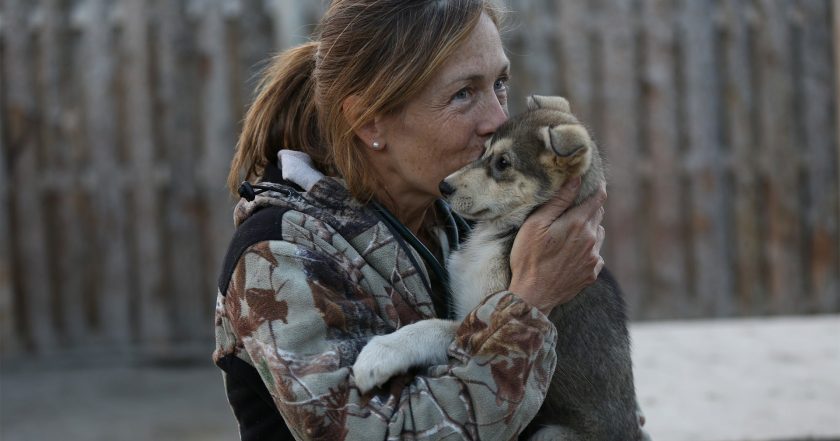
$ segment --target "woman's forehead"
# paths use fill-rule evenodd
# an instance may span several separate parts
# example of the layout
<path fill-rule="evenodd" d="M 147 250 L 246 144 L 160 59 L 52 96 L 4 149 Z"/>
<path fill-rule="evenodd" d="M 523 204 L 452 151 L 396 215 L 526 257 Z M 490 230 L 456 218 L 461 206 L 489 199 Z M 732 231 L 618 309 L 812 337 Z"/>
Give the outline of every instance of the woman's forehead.
<path fill-rule="evenodd" d="M 449 59 L 441 68 L 436 78 L 438 84 L 449 84 L 466 80 L 495 79 L 498 74 L 507 70 L 509 66 L 509 60 L 505 54 L 500 35 L 495 23 L 485 13 L 481 18 L 469 36 L 455 51 Z"/>

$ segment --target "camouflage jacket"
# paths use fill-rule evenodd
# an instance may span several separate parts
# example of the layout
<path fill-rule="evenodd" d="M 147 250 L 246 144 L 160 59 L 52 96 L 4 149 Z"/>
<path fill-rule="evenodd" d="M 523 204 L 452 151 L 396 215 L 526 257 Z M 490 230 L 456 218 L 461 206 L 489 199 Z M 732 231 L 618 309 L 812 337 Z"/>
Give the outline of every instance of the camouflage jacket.
<path fill-rule="evenodd" d="M 351 368 L 359 351 L 372 336 L 392 332 L 406 324 L 435 317 L 426 270 L 416 252 L 399 241 L 371 209 L 354 200 L 340 181 L 324 177 L 307 192 L 294 193 L 267 191 L 249 203 L 243 199 L 235 208 L 234 221 L 237 226 L 263 206 L 280 206 L 277 240 L 259 242 L 246 249 L 237 260 L 225 292 L 218 292 L 215 316 L 215 360 L 232 355 L 255 367 L 295 438 L 302 440 L 436 439 L 503 440 L 515 439 L 539 410 L 555 365 L 556 329 L 545 316 L 506 290 L 490 296 L 465 319 L 449 351 L 449 362 L 394 379 L 373 394 L 361 395 L 355 385 Z"/>

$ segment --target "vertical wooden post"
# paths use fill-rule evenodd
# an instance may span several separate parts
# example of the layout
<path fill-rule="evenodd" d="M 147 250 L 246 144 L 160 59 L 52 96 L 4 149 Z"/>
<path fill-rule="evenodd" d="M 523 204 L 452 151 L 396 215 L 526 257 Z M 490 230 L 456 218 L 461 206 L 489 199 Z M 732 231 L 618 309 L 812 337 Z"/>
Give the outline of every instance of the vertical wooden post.
<path fill-rule="evenodd" d="M 130 336 L 129 306 L 130 302 L 126 231 L 127 219 L 124 186 L 124 174 L 118 157 L 116 115 L 117 111 L 114 101 L 114 66 L 112 26 L 109 19 L 109 2 L 102 0 L 85 0 L 79 19 L 84 24 L 82 53 L 90 68 L 83 79 L 84 98 L 87 106 L 86 128 L 92 156 L 91 166 L 94 177 L 93 202 L 95 212 L 96 236 L 95 246 L 101 268 L 97 282 L 98 306 L 98 321 L 103 341 L 116 344 L 123 349 Z"/>
<path fill-rule="evenodd" d="M 558 93 L 561 85 L 557 80 L 562 76 L 557 73 L 557 62 L 551 55 L 550 49 L 555 31 L 556 4 L 555 0 L 524 0 L 517 3 L 515 12 L 518 22 L 522 22 L 523 28 L 527 27 L 528 32 L 516 32 L 516 40 L 521 46 L 511 51 L 511 56 L 517 58 L 511 60 L 515 70 L 514 79 L 522 85 L 517 87 L 523 94 L 517 96 L 517 100 L 511 104 L 512 110 L 517 111 L 525 107 L 525 96 L 532 94 L 553 95 Z M 522 76 L 528 77 L 526 81 L 522 81 Z"/>
<path fill-rule="evenodd" d="M 68 141 L 71 137 L 66 121 L 71 120 L 73 109 L 68 108 L 66 95 L 73 89 L 69 74 L 73 64 L 65 62 L 73 57 L 66 53 L 72 49 L 66 43 L 60 2 L 56 0 L 42 0 L 40 6 L 43 19 L 39 37 L 40 70 L 39 83 L 43 104 L 44 131 L 42 131 L 45 147 L 48 170 L 44 177 L 50 184 L 49 190 L 56 215 L 49 228 L 60 233 L 55 234 L 55 251 L 52 258 L 55 263 L 53 280 L 60 281 L 57 285 L 59 308 L 62 314 L 59 321 L 62 327 L 62 341 L 69 344 L 81 343 L 87 334 L 83 278 L 80 262 L 86 261 L 84 249 L 88 246 L 81 228 L 82 214 L 77 208 L 76 199 L 81 188 L 77 185 L 79 170 L 76 163 L 78 154 L 75 150 L 78 146 Z"/>
<path fill-rule="evenodd" d="M 163 112 L 158 117 L 167 165 L 173 174 L 163 193 L 166 225 L 166 252 L 164 257 L 168 284 L 166 289 L 169 294 L 167 309 L 167 316 L 171 323 L 173 338 L 186 339 L 196 330 L 192 328 L 201 312 L 202 299 L 208 296 L 213 299 L 213 293 L 202 280 L 207 278 L 202 266 L 202 255 L 200 247 L 203 240 L 199 218 L 201 214 L 198 200 L 197 175 L 198 139 L 196 135 L 199 125 L 194 109 L 198 106 L 197 96 L 199 88 L 196 80 L 198 59 L 193 31 L 186 15 L 178 3 L 168 0 L 157 0 L 156 5 L 161 22 L 156 42 L 158 97 Z"/>
<path fill-rule="evenodd" d="M 592 25 L 592 17 L 588 10 L 588 2 L 583 2 L 576 0 L 562 0 L 560 6 L 559 17 L 557 21 L 558 55 L 557 63 L 562 70 L 565 81 L 565 88 L 563 92 L 569 100 L 574 113 L 583 123 L 591 128 L 595 120 L 594 107 L 595 109 L 594 96 L 595 80 L 593 74 L 589 36 Z M 600 133 L 595 133 L 596 137 L 600 137 Z"/>
<path fill-rule="evenodd" d="M 222 261 L 226 247 L 233 232 L 233 227 L 230 216 L 232 204 L 224 185 L 229 163 L 235 146 L 235 118 L 231 111 L 231 96 L 230 69 L 227 49 L 226 25 L 220 2 L 213 0 L 204 9 L 199 26 L 200 49 L 207 62 L 207 67 L 201 91 L 204 103 L 202 135 L 204 149 L 201 153 L 200 162 L 202 191 L 207 208 L 207 231 L 210 236 L 206 242 L 208 247 L 204 269 L 214 274 Z M 200 310 L 192 316 L 198 326 L 209 321 L 209 315 Z"/>
<path fill-rule="evenodd" d="M 504 35 L 506 48 L 510 58 L 512 77 L 511 87 L 515 90 L 521 91 L 526 96 L 530 93 L 538 93 L 534 87 L 535 80 L 531 71 L 527 67 L 528 60 L 529 50 L 528 45 L 529 39 L 525 38 L 522 32 L 511 32 Z M 527 5 L 532 3 L 526 0 L 511 6 L 514 18 L 512 19 L 514 29 L 525 25 L 527 22 L 522 12 L 524 2 L 524 9 L 527 10 Z M 524 96 L 520 97 L 514 96 L 509 103 L 509 110 L 514 113 L 521 112 L 524 108 Z"/>
<path fill-rule="evenodd" d="M 15 182 L 15 188 L 27 190 L 11 194 L 14 207 L 15 217 L 12 224 L 15 233 L 13 253 L 21 284 L 17 289 L 15 300 L 25 306 L 25 313 L 20 318 L 27 330 L 29 341 L 37 350 L 48 351 L 55 347 L 56 341 L 52 325 L 54 314 L 51 298 L 51 287 L 47 254 L 50 246 L 45 239 L 45 226 L 39 182 L 42 178 L 38 135 L 40 128 L 37 122 L 37 104 L 35 99 L 32 63 L 33 50 L 29 26 L 31 2 L 23 0 L 6 0 L 4 12 L 4 41 L 6 46 L 2 65 L 5 70 L 9 149 L 11 161 L 11 182 Z"/>
<path fill-rule="evenodd" d="M 840 177 L 840 0 L 831 0 L 831 6 L 833 21 L 833 36 L 832 43 L 834 51 L 835 102 L 834 106 L 835 124 L 836 133 L 835 142 L 837 163 L 836 174 Z M 840 179 L 839 177 L 836 190 L 838 197 L 838 217 L 840 217 Z M 834 311 L 840 311 L 840 299 L 836 299 L 839 295 L 835 292 Z M 840 254 L 840 234 L 838 234 L 837 249 Z M 833 269 L 840 274 L 840 268 Z"/>
<path fill-rule="evenodd" d="M 148 67 L 150 62 L 148 46 L 148 9 L 146 0 L 124 0 L 124 12 L 129 19 L 125 20 L 123 48 L 126 57 L 125 72 L 127 85 L 128 135 L 127 139 L 133 179 L 134 225 L 133 241 L 136 254 L 134 262 L 139 269 L 138 281 L 139 334 L 144 344 L 158 346 L 165 344 L 168 334 L 165 310 L 166 297 L 174 294 L 164 290 L 161 266 L 161 240 L 157 196 L 159 181 L 155 166 L 155 147 L 152 128 L 152 92 Z"/>
<path fill-rule="evenodd" d="M 15 311 L 14 287 L 12 279 L 12 240 L 10 228 L 10 216 L 12 212 L 9 197 L 10 177 L 7 172 L 7 157 L 10 152 L 6 142 L 5 119 L 4 111 L 6 103 L 0 101 L 0 357 L 10 354 L 18 350 L 18 336 L 15 331 Z M 6 87 L 4 68 L 0 70 L 0 87 Z M 0 52 L 0 59 L 4 59 L 2 50 Z M 0 38 L 4 38 L 1 29 Z"/>
<path fill-rule="evenodd" d="M 836 72 L 832 63 L 832 41 L 836 49 L 837 41 L 832 39 L 831 8 L 829 1 L 806 1 L 797 3 L 801 19 L 797 24 L 802 37 L 797 42 L 798 61 L 795 66 L 801 73 L 801 89 L 797 90 L 798 106 L 802 132 L 795 140 L 801 152 L 807 172 L 804 177 L 808 205 L 800 215 L 804 217 L 806 240 L 803 259 L 806 264 L 805 277 L 807 281 L 807 290 L 802 296 L 808 303 L 808 312 L 825 311 L 835 311 L 840 304 L 840 247 L 835 247 L 840 233 L 838 225 L 838 183 L 836 121 L 832 116 L 837 104 L 836 97 L 826 92 L 835 88 Z"/>
<path fill-rule="evenodd" d="M 759 138 L 757 144 L 761 150 L 758 156 L 763 187 L 765 191 L 766 246 L 770 299 L 773 313 L 790 313 L 799 312 L 802 302 L 795 302 L 794 298 L 804 292 L 802 249 L 802 231 L 800 223 L 802 208 L 798 190 L 800 169 L 802 165 L 801 143 L 792 138 L 795 127 L 793 78 L 788 21 L 793 3 L 782 0 L 769 0 L 756 3 L 759 7 L 760 26 L 757 40 L 759 89 L 757 107 L 759 114 Z"/>
<path fill-rule="evenodd" d="M 599 142 L 608 162 L 622 165 L 608 169 L 611 188 L 620 189 L 620 197 L 609 198 L 606 210 L 607 241 L 612 242 L 613 259 L 609 263 L 619 279 L 627 296 L 629 310 L 635 315 L 640 309 L 647 287 L 643 279 L 643 262 L 640 256 L 639 226 L 637 213 L 640 201 L 640 189 L 637 168 L 639 163 L 638 126 L 632 116 L 637 114 L 638 99 L 635 74 L 637 66 L 634 56 L 636 52 L 633 2 L 629 0 L 616 0 L 603 5 L 600 27 L 603 37 L 603 52 L 597 55 L 603 60 L 603 82 L 600 86 L 603 91 L 603 117 Z"/>
<path fill-rule="evenodd" d="M 644 221 L 640 227 L 648 232 L 645 236 L 650 248 L 651 301 L 645 303 L 647 316 L 684 315 L 689 312 L 682 310 L 688 306 L 686 297 L 690 291 L 686 274 L 685 243 L 683 225 L 686 220 L 682 214 L 680 200 L 680 149 L 678 136 L 677 101 L 674 48 L 675 43 L 673 2 L 658 0 L 643 0 L 642 5 L 644 47 L 642 103 L 639 110 L 647 124 L 647 147 L 650 153 L 650 167 L 645 169 L 649 184 L 650 198 L 649 213 L 639 209 L 635 214 Z"/>
<path fill-rule="evenodd" d="M 755 66 L 751 66 L 748 21 L 748 12 L 752 6 L 739 0 L 725 0 L 721 5 L 721 13 L 723 30 L 722 51 L 721 82 L 723 118 L 725 122 L 724 135 L 729 146 L 732 166 L 726 169 L 732 183 L 732 240 L 729 245 L 733 254 L 733 283 L 739 314 L 760 313 L 766 308 L 764 304 L 765 290 L 759 264 L 762 239 L 760 235 L 758 214 L 761 210 L 758 201 L 756 162 L 757 150 L 752 135 L 753 93 L 750 75 Z"/>
<path fill-rule="evenodd" d="M 306 36 L 303 28 L 305 13 L 308 5 L 313 2 L 306 2 L 306 6 L 297 0 L 268 0 L 271 13 L 274 19 L 275 43 L 278 50 L 281 51 L 306 41 Z"/>
<path fill-rule="evenodd" d="M 710 0 L 692 0 L 683 2 L 682 27 L 684 34 L 684 67 L 686 112 L 684 112 L 687 141 L 690 204 L 692 217 L 691 224 L 695 288 L 702 314 L 716 316 L 731 315 L 735 310 L 731 300 L 732 284 L 731 267 L 727 252 L 729 245 L 726 240 L 725 195 L 721 163 L 721 152 L 718 136 L 720 129 L 716 115 L 715 93 L 719 86 L 718 75 L 715 59 L 713 23 L 710 14 L 714 5 Z"/>

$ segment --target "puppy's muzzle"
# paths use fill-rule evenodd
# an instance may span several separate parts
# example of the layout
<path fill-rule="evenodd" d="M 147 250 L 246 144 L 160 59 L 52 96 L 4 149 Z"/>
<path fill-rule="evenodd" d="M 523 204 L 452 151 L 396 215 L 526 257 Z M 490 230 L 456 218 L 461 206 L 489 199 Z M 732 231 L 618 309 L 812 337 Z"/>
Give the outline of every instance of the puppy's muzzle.
<path fill-rule="evenodd" d="M 455 188 L 444 180 L 439 185 L 439 189 L 442 196 L 447 197 L 451 196 L 456 190 Z"/>

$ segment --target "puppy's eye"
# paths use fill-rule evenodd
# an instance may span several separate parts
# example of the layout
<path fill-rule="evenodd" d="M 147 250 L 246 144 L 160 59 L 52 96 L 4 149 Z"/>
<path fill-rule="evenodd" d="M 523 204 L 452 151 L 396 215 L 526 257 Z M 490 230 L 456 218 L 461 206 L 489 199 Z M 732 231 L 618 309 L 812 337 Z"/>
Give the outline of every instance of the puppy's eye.
<path fill-rule="evenodd" d="M 501 172 L 502 171 L 506 170 L 511 165 L 507 158 L 503 156 L 499 156 L 495 162 L 495 166 L 496 170 Z"/>

